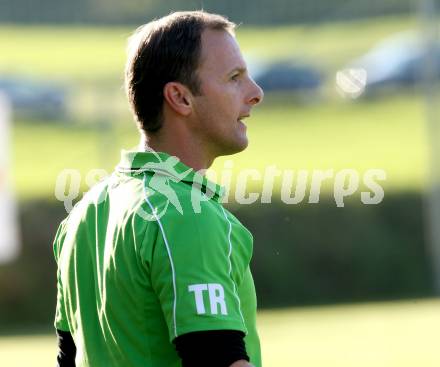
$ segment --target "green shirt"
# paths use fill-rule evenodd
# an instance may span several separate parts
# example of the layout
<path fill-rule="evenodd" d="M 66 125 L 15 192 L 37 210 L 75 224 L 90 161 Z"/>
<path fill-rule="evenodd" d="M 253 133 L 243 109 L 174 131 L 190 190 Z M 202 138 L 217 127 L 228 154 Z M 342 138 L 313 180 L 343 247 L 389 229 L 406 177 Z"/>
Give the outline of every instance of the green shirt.
<path fill-rule="evenodd" d="M 77 349 L 76 366 L 120 366 L 167 367 L 182 366 L 172 342 L 177 336 L 195 331 L 229 329 L 245 331 L 246 348 L 252 363 L 257 367 L 261 366 L 260 346 L 256 328 L 256 300 L 254 284 L 249 267 L 252 254 L 252 235 L 236 218 L 220 204 L 223 188 L 213 183 L 181 162 L 165 153 L 123 151 L 121 161 L 113 174 L 90 190 L 60 225 L 54 243 L 54 252 L 58 267 L 58 290 L 55 328 L 72 333 Z"/>

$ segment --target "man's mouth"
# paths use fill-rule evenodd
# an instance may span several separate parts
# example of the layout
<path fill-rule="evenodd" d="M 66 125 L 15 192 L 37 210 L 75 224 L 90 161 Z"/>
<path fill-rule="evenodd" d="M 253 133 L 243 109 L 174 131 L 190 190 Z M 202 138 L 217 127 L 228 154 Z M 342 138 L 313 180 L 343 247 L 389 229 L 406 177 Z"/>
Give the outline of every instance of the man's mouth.
<path fill-rule="evenodd" d="M 239 122 L 244 123 L 243 121 L 244 119 L 249 117 L 250 115 L 249 114 L 240 116 L 239 117 L 237 120 Z"/>

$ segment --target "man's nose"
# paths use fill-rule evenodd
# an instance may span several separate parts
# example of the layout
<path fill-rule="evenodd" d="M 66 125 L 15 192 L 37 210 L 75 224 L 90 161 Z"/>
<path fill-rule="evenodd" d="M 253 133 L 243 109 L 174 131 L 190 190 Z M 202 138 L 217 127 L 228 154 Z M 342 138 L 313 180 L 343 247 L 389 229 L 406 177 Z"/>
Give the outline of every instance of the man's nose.
<path fill-rule="evenodd" d="M 251 85 L 251 93 L 248 95 L 250 96 L 249 100 L 248 100 L 251 105 L 258 105 L 256 104 L 261 103 L 264 97 L 264 93 L 261 87 L 251 78 L 250 77 Z"/>

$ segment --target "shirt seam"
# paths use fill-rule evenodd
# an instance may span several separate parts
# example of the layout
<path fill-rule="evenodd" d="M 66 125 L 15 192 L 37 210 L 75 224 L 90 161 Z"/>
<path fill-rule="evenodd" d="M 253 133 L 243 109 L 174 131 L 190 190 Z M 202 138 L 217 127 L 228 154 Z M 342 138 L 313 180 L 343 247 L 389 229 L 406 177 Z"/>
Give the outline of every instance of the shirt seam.
<path fill-rule="evenodd" d="M 220 205 L 221 209 L 228 224 L 228 235 L 229 251 L 228 255 L 229 269 L 229 276 L 232 282 L 234 295 L 236 299 L 237 300 L 239 313 L 244 327 L 245 332 L 246 336 L 248 333 L 242 312 L 241 307 L 241 302 L 239 296 L 237 292 L 237 286 L 233 278 L 232 273 L 232 263 L 231 259 L 232 253 L 233 248 L 231 238 L 232 228 L 232 224 L 229 219 L 228 219 L 225 211 L 222 205 Z"/>

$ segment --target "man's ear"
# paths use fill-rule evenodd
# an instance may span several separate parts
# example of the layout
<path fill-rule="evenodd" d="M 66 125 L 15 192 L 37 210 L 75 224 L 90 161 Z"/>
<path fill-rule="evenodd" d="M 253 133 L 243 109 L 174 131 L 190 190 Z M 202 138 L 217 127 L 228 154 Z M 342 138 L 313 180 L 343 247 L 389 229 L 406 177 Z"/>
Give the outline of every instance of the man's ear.
<path fill-rule="evenodd" d="M 184 116 L 188 116 L 192 111 L 192 95 L 188 88 L 182 84 L 178 82 L 170 82 L 164 85 L 163 92 L 164 98 L 168 105 L 172 109 L 177 113 Z"/>

